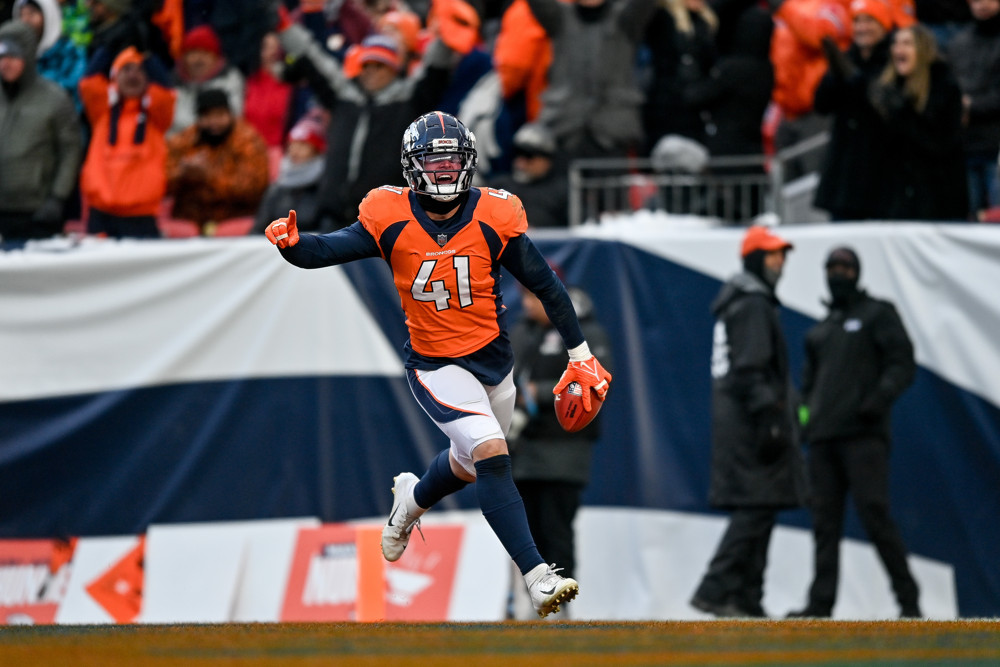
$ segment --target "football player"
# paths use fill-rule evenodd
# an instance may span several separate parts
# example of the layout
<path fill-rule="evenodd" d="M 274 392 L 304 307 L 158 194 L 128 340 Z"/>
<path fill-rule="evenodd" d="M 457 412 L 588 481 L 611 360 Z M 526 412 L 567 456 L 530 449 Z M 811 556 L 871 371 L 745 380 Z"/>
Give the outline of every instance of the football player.
<path fill-rule="evenodd" d="M 513 359 L 499 279 L 502 266 L 540 299 L 567 347 L 570 361 L 553 393 L 575 381 L 583 385 L 585 409 L 590 410 L 591 389 L 604 398 L 612 377 L 590 352 L 565 287 L 526 234 L 527 224 L 520 199 L 505 191 L 471 186 L 477 163 L 475 137 L 456 117 L 435 111 L 417 118 L 404 133 L 400 154 L 407 187 L 384 186 L 370 191 L 361 203 L 357 223 L 326 235 L 298 234 L 294 209 L 264 230 L 286 261 L 302 268 L 319 268 L 370 257 L 381 257 L 389 264 L 405 315 L 410 338 L 404 347 L 407 380 L 418 403 L 450 440 L 450 448 L 439 453 L 421 478 L 405 471 L 394 478 L 392 509 L 382 534 L 382 555 L 391 562 L 400 558 L 421 515 L 438 501 L 475 481 L 478 502 L 487 521 L 523 575 L 533 604 L 542 618 L 578 594 L 578 584 L 541 558 L 528 527 L 523 502 L 514 484 L 506 438 L 514 407 Z"/>

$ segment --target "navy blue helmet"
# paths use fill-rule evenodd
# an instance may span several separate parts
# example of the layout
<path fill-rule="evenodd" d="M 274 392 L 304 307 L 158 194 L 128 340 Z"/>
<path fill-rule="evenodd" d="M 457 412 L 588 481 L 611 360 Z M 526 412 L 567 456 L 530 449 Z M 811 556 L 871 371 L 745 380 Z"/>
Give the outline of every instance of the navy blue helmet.
<path fill-rule="evenodd" d="M 469 190 L 476 170 L 477 156 L 475 135 L 453 115 L 435 111 L 423 115 L 412 122 L 404 133 L 401 150 L 401 160 L 404 176 L 410 188 L 416 193 L 429 195 L 441 201 L 448 201 Z"/>

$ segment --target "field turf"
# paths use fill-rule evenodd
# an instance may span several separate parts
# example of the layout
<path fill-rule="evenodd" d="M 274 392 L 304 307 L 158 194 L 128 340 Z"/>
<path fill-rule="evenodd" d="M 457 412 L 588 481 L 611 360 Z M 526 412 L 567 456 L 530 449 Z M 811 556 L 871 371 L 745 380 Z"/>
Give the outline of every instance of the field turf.
<path fill-rule="evenodd" d="M 254 666 L 347 665 L 445 667 L 455 665 L 489 667 L 613 665 L 617 666 L 676 665 L 879 665 L 1000 665 L 1000 620 L 866 622 L 798 620 L 792 621 L 566 622 L 444 623 L 382 623 L 65 626 L 11 626 L 0 628 L 0 666 L 182 666 L 225 665 Z"/>

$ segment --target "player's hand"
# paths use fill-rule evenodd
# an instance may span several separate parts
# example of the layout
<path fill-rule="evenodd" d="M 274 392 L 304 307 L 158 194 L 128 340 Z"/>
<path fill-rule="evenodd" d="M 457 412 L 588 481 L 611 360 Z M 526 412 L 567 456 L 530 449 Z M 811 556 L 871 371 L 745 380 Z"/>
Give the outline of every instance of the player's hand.
<path fill-rule="evenodd" d="M 290 210 L 288 216 L 280 218 L 270 223 L 265 229 L 265 235 L 272 243 L 280 248 L 285 248 L 293 246 L 299 241 L 299 235 L 296 222 L 296 210 Z"/>
<path fill-rule="evenodd" d="M 583 390 L 583 404 L 585 411 L 591 412 L 591 393 L 588 389 L 593 389 L 602 400 L 605 396 L 612 380 L 611 374 L 602 367 L 596 357 L 592 356 L 583 361 L 571 361 L 553 390 L 553 394 L 558 394 L 572 382 L 578 382 Z"/>

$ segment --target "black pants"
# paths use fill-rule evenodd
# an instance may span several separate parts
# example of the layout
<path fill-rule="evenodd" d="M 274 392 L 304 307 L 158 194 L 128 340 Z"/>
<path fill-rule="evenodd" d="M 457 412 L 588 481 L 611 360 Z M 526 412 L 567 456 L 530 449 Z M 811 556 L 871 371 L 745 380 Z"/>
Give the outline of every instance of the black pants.
<path fill-rule="evenodd" d="M 777 510 L 764 508 L 735 509 L 731 514 L 730 521 L 705 574 L 694 596 L 716 604 L 734 602 L 742 609 L 749 611 L 760 610 L 763 593 L 763 575 L 767 560 L 767 552 L 771 535 L 776 522 Z"/>
<path fill-rule="evenodd" d="M 52 221 L 43 223 L 34 221 L 31 212 L 14 212 L 0 211 L 0 237 L 5 242 L 14 242 L 50 238 L 61 233 L 65 224 L 64 220 Z"/>
<path fill-rule="evenodd" d="M 112 238 L 159 238 L 161 235 L 157 226 L 155 217 L 151 215 L 143 216 L 118 216 L 91 207 L 87 224 L 87 230 L 89 234 L 95 235 L 103 233 Z"/>
<path fill-rule="evenodd" d="M 900 606 L 906 609 L 917 608 L 918 587 L 908 567 L 905 546 L 898 530 L 890 515 L 888 486 L 889 443 L 879 438 L 863 438 L 810 444 L 809 467 L 812 489 L 810 505 L 814 524 L 815 556 L 815 573 L 809 596 L 810 609 L 829 613 L 834 606 L 839 576 L 839 546 L 843 528 L 846 496 L 849 490 L 863 527 L 878 553 L 887 571 Z"/>
<path fill-rule="evenodd" d="M 573 522 L 581 503 L 581 498 L 584 485 L 578 483 L 558 481 L 532 480 L 528 481 L 517 481 L 516 485 L 523 499 L 530 531 L 540 554 L 547 563 L 555 563 L 557 567 L 562 568 L 560 575 L 567 577 L 575 577 L 575 539 Z"/>

